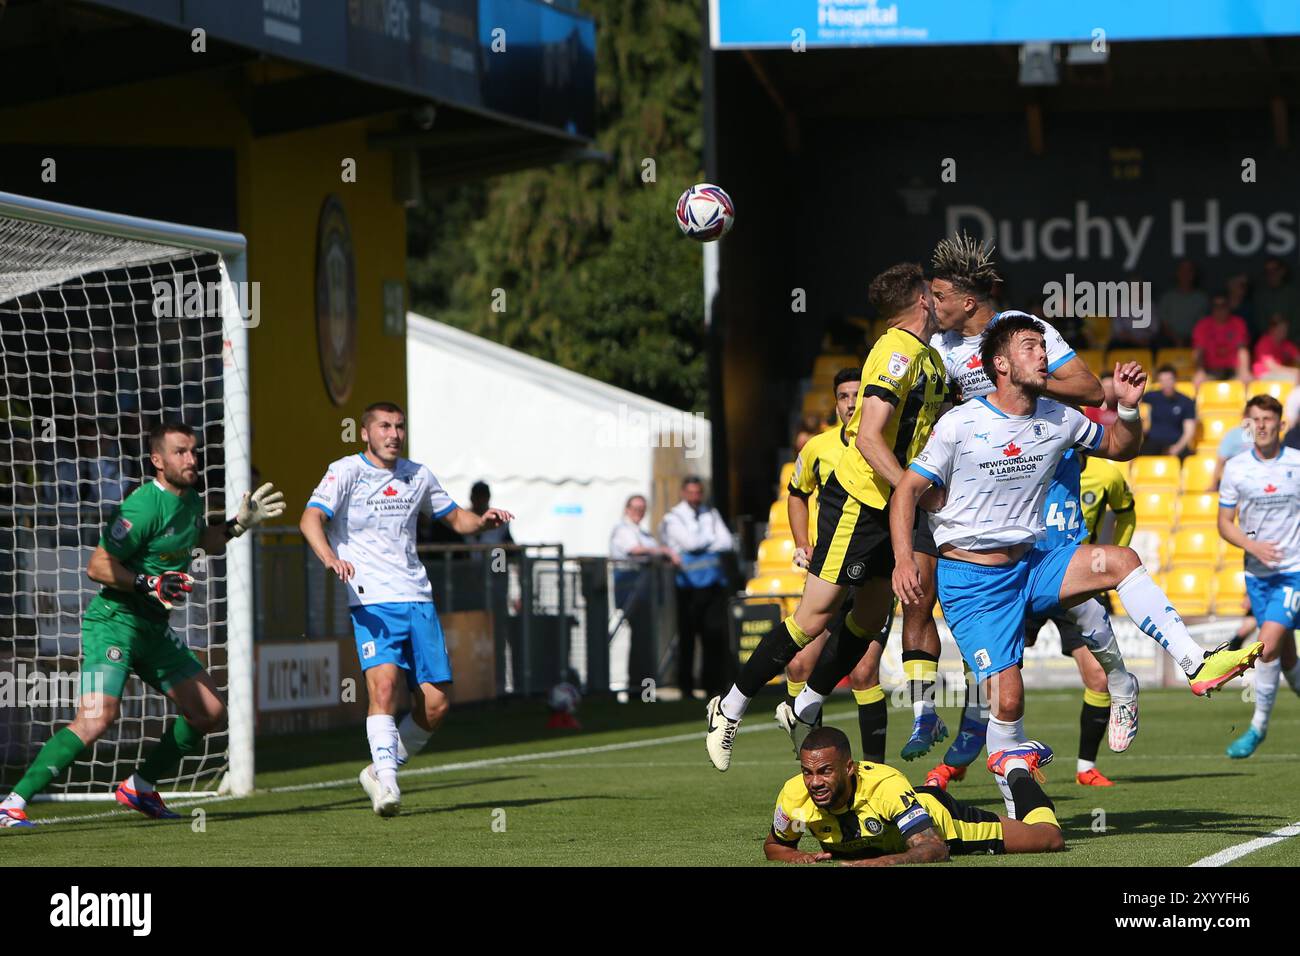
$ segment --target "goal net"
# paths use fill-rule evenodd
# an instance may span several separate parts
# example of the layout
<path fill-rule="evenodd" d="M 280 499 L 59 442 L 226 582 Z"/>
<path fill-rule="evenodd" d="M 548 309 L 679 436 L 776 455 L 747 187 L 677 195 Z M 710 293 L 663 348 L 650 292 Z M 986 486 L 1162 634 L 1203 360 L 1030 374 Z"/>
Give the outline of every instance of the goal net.
<path fill-rule="evenodd" d="M 209 518 L 225 517 L 249 482 L 245 335 L 248 324 L 236 289 L 243 288 L 243 237 L 62 206 L 0 193 L 0 793 L 11 789 L 44 743 L 74 716 L 80 691 L 81 615 L 98 589 L 84 571 L 111 513 L 134 489 L 153 478 L 144 435 L 160 420 L 182 420 L 195 430 L 200 462 L 199 491 Z M 197 581 L 188 601 L 171 614 L 171 628 L 191 647 L 228 699 L 229 729 L 210 734 L 170 780 L 155 782 L 164 794 L 246 793 L 252 786 L 251 629 L 249 547 L 245 536 L 220 557 L 197 556 L 191 571 Z M 138 765 L 178 712 L 170 700 L 132 674 L 122 694 L 119 720 L 45 794 L 47 799 L 103 799 Z"/>

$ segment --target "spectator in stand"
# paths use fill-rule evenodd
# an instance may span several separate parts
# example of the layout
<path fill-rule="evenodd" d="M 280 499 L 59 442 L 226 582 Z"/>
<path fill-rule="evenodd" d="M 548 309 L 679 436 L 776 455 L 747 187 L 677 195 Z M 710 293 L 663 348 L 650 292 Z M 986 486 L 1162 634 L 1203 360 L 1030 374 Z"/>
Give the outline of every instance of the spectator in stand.
<path fill-rule="evenodd" d="M 1160 323 L 1156 314 L 1155 303 L 1148 301 L 1139 302 L 1134 298 L 1129 298 L 1128 308 L 1112 318 L 1111 337 L 1108 348 L 1156 348 L 1162 340 Z M 1142 280 L 1137 273 L 1129 275 L 1127 282 L 1130 289 L 1142 288 Z"/>
<path fill-rule="evenodd" d="M 1289 269 L 1281 258 L 1271 257 L 1264 264 L 1264 283 L 1256 290 L 1255 297 L 1256 315 L 1266 319 L 1279 312 L 1284 316 L 1288 324 L 1288 337 L 1293 341 L 1300 337 L 1300 294 L 1289 280 Z"/>
<path fill-rule="evenodd" d="M 678 620 L 678 682 L 684 699 L 689 699 L 694 693 L 694 654 L 697 636 L 702 646 L 701 678 L 708 698 L 725 692 L 731 680 L 726 629 L 727 574 L 722 558 L 724 553 L 734 550 L 734 541 L 719 512 L 705 504 L 703 483 L 698 477 L 688 476 L 681 485 L 682 500 L 665 515 L 660 527 L 659 540 L 681 556 L 681 568 L 676 577 Z"/>
<path fill-rule="evenodd" d="M 1241 316 L 1246 325 L 1251 341 L 1255 340 L 1261 332 L 1257 321 L 1258 317 L 1252 297 L 1252 291 L 1249 277 L 1245 274 L 1238 274 L 1229 278 L 1226 285 L 1229 308 L 1232 314 Z"/>
<path fill-rule="evenodd" d="M 1238 377 L 1249 381 L 1249 334 L 1243 319 L 1230 312 L 1226 291 L 1214 295 L 1210 313 L 1196 324 L 1193 334 L 1193 345 L 1197 353 L 1197 384 L 1208 378 L 1223 380 Z"/>
<path fill-rule="evenodd" d="M 796 457 L 808 440 L 821 432 L 825 423 L 814 414 L 810 414 L 803 417 L 793 439 L 793 447 Z"/>
<path fill-rule="evenodd" d="M 649 562 L 656 557 L 662 557 L 680 566 L 680 557 L 670 548 L 659 545 L 653 535 L 642 528 L 647 509 L 647 499 L 638 494 L 627 498 L 622 518 L 611 531 L 609 550 L 613 571 L 614 603 L 616 609 L 622 612 L 629 628 L 629 640 L 627 660 L 627 689 L 638 690 L 647 678 L 658 682 L 658 657 L 654 635 L 651 601 L 653 568 Z M 628 698 L 625 690 L 619 697 L 620 703 Z"/>
<path fill-rule="evenodd" d="M 1196 427 L 1195 401 L 1176 390 L 1177 379 L 1175 369 L 1169 365 L 1163 365 L 1157 371 L 1158 390 L 1147 392 L 1142 401 L 1150 407 L 1150 425 L 1139 454 L 1148 455 L 1176 455 L 1182 458 L 1189 454 Z"/>
<path fill-rule="evenodd" d="M 497 528 L 464 535 L 463 539 L 466 544 L 515 544 L 507 523 Z M 470 510 L 476 515 L 481 517 L 490 509 L 491 489 L 485 481 L 475 481 L 471 488 L 470 498 L 471 504 Z"/>
<path fill-rule="evenodd" d="M 1082 409 L 1086 417 L 1095 422 L 1106 427 L 1112 426 L 1118 419 L 1117 407 L 1118 401 L 1114 389 L 1114 377 L 1112 371 L 1106 371 L 1101 374 L 1100 379 L 1104 394 L 1104 403 L 1099 407 L 1086 406 Z"/>
<path fill-rule="evenodd" d="M 1287 339 L 1288 324 L 1284 314 L 1275 313 L 1270 317 L 1267 331 L 1255 345 L 1253 371 L 1255 378 L 1296 382 L 1300 374 L 1300 348 Z"/>
<path fill-rule="evenodd" d="M 1175 347 L 1190 347 L 1193 330 L 1199 320 L 1209 312 L 1209 300 L 1205 293 L 1198 288 L 1199 274 L 1196 266 L 1191 260 L 1185 259 L 1178 264 L 1175 276 L 1176 286 L 1162 295 L 1157 306 L 1157 316 L 1162 330 L 1169 344 Z"/>

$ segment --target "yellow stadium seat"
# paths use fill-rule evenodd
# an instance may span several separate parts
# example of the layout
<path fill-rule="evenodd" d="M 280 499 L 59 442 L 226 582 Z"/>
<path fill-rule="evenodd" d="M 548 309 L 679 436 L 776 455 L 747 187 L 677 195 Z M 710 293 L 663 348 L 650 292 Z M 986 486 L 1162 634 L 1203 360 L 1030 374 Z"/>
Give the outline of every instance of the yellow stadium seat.
<path fill-rule="evenodd" d="M 1217 460 L 1216 456 L 1211 452 L 1203 451 L 1185 459 L 1182 464 L 1181 475 L 1181 490 L 1185 493 L 1193 493 L 1209 491 L 1212 487 Z"/>
<path fill-rule="evenodd" d="M 1178 508 L 1178 528 L 1199 527 L 1213 528 L 1217 526 L 1218 512 L 1218 496 L 1216 492 L 1203 491 L 1194 493 L 1185 493 L 1180 496 Z"/>
<path fill-rule="evenodd" d="M 792 563 L 795 546 L 793 538 L 786 536 L 766 538 L 759 543 L 757 563 L 759 573 L 763 574 L 792 570 Z"/>
<path fill-rule="evenodd" d="M 828 385 L 832 382 L 837 372 L 843 367 L 861 367 L 861 363 L 855 355 L 847 354 L 822 354 L 815 359 L 811 376 L 814 382 L 822 382 Z"/>
<path fill-rule="evenodd" d="M 1212 589 L 1214 573 L 1211 567 L 1191 566 L 1169 571 L 1164 577 L 1164 587 L 1171 603 L 1183 618 L 1204 616 L 1209 613 L 1212 602 Z"/>
<path fill-rule="evenodd" d="M 1225 569 L 1218 572 L 1215 579 L 1215 590 L 1214 611 L 1217 616 L 1239 616 L 1244 613 L 1246 596 L 1244 571 L 1241 567 L 1234 569 Z"/>
<path fill-rule="evenodd" d="M 1134 533 L 1130 545 L 1151 573 L 1157 573 L 1163 569 L 1167 563 L 1169 535 L 1167 531 L 1138 528 Z"/>
<path fill-rule="evenodd" d="M 1198 419 L 1198 447 L 1203 454 L 1213 454 L 1228 431 L 1241 426 L 1243 420 L 1240 411 L 1234 412 L 1224 412 L 1220 411 L 1201 415 Z"/>
<path fill-rule="evenodd" d="M 1161 530 L 1167 533 L 1174 527 L 1176 509 L 1176 494 L 1169 490 L 1135 492 L 1135 510 L 1138 528 Z"/>
<path fill-rule="evenodd" d="M 1177 490 L 1180 482 L 1180 461 L 1176 456 L 1164 455 L 1140 456 L 1131 462 L 1129 476 L 1130 483 L 1135 491 Z"/>
<path fill-rule="evenodd" d="M 787 495 L 789 485 L 794 473 L 795 462 L 789 462 L 782 466 L 779 479 L 779 493 L 782 498 Z"/>
<path fill-rule="evenodd" d="M 781 601 L 786 613 L 793 613 L 803 589 L 806 573 L 792 568 L 788 571 L 764 574 L 749 580 L 745 589 L 747 595 L 754 596 L 772 595 L 783 596 Z"/>
<path fill-rule="evenodd" d="M 1168 365 L 1174 367 L 1178 379 L 1190 379 L 1194 376 L 1197 367 L 1195 350 L 1188 348 L 1163 348 L 1156 351 L 1153 367 L 1149 370 L 1151 377 L 1155 378 L 1155 373 L 1161 366 Z"/>
<path fill-rule="evenodd" d="M 1149 349 L 1133 348 L 1111 349 L 1106 353 L 1105 364 L 1105 371 L 1113 371 L 1116 363 L 1124 363 L 1132 361 L 1138 361 L 1149 376 L 1153 374 L 1152 353 Z"/>
<path fill-rule="evenodd" d="M 1289 382 L 1273 380 L 1254 380 L 1247 387 L 1247 399 L 1262 395 L 1271 395 L 1284 405 L 1294 386 Z"/>
<path fill-rule="evenodd" d="M 1180 570 L 1193 565 L 1199 566 L 1218 567 L 1219 536 L 1216 529 L 1204 527 L 1192 527 L 1179 529 L 1173 536 L 1169 567 Z"/>
<path fill-rule="evenodd" d="M 1194 401 L 1196 397 L 1196 386 L 1191 381 L 1180 381 L 1175 383 L 1175 391 Z"/>
<path fill-rule="evenodd" d="M 777 500 L 771 505 L 769 513 L 768 537 L 789 536 L 790 528 L 786 500 Z"/>
<path fill-rule="evenodd" d="M 1210 412 L 1234 412 L 1240 417 L 1246 400 L 1245 387 L 1241 381 L 1233 379 L 1225 381 L 1211 381 L 1203 382 L 1197 392 L 1197 407 L 1198 415 L 1202 416 Z"/>
<path fill-rule="evenodd" d="M 800 411 L 804 415 L 816 415 L 819 419 L 826 420 L 834 413 L 835 403 L 835 396 L 828 387 L 819 388 L 815 387 L 805 393 Z"/>
<path fill-rule="evenodd" d="M 1105 355 L 1102 349 L 1084 349 L 1078 350 L 1076 354 L 1081 358 L 1087 366 L 1095 375 L 1100 376 L 1105 369 Z"/>
<path fill-rule="evenodd" d="M 1219 571 L 1232 571 L 1244 568 L 1244 550 L 1221 541 L 1219 560 Z"/>
<path fill-rule="evenodd" d="M 1087 339 L 1091 349 L 1099 352 L 1105 348 L 1110 338 L 1112 327 L 1112 319 L 1107 316 L 1089 316 L 1083 319 L 1083 324 Z"/>

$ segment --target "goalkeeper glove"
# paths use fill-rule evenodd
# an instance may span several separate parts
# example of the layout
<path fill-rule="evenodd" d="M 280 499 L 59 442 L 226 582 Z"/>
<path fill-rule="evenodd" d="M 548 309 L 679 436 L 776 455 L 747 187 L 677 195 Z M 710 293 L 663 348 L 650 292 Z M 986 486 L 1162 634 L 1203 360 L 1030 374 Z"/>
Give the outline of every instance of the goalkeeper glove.
<path fill-rule="evenodd" d="M 186 573 L 175 571 L 166 571 L 159 575 L 137 574 L 133 585 L 136 591 L 153 597 L 165 608 L 170 611 L 178 603 L 183 603 L 187 594 L 192 591 L 193 577 Z"/>
<path fill-rule="evenodd" d="M 274 484 L 267 482 L 253 492 L 245 492 L 236 516 L 226 523 L 228 537 L 237 537 L 249 529 L 269 519 L 279 517 L 286 509 L 283 493 L 275 489 Z"/>

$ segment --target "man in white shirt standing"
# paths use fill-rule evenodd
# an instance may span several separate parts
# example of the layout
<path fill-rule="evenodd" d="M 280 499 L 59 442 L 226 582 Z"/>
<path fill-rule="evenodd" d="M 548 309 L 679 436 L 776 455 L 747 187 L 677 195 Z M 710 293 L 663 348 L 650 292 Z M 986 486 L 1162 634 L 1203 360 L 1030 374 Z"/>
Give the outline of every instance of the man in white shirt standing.
<path fill-rule="evenodd" d="M 1254 446 L 1230 459 L 1225 467 L 1219 493 L 1218 531 L 1227 543 L 1244 550 L 1245 582 L 1252 615 L 1259 624 L 1259 637 L 1264 646 L 1256 671 L 1254 712 L 1251 725 L 1226 748 L 1228 756 L 1238 759 L 1250 757 L 1265 739 L 1281 676 L 1300 694 L 1300 670 L 1294 642 L 1294 630 L 1300 614 L 1300 450 L 1282 447 L 1279 436 L 1283 422 L 1281 402 L 1269 395 L 1251 397 L 1244 412 L 1254 438 Z"/>
<path fill-rule="evenodd" d="M 734 549 L 734 540 L 717 509 L 705 506 L 703 482 L 697 476 L 687 476 L 681 486 L 682 500 L 665 515 L 660 527 L 660 541 L 681 556 L 681 569 L 677 575 L 679 685 L 684 699 L 692 697 L 694 689 L 693 663 L 697 634 L 703 651 L 701 677 L 709 696 L 725 692 L 730 675 L 727 657 L 725 609 L 727 578 L 721 555 Z"/>
<path fill-rule="evenodd" d="M 421 749 L 448 713 L 452 673 L 427 574 L 415 551 L 416 522 L 421 513 L 433 516 L 464 536 L 504 526 L 514 515 L 497 508 L 478 516 L 457 506 L 427 467 L 399 456 L 406 442 L 405 412 L 393 402 L 377 402 L 364 409 L 361 436 L 367 450 L 334 461 L 310 497 L 299 527 L 318 559 L 346 585 L 360 664 L 365 675 L 369 702 L 366 726 L 373 761 L 359 776 L 376 814 L 392 817 L 401 810 L 396 768 Z M 399 728 L 395 720 L 399 674 L 404 676 L 412 697 L 412 709 Z"/>
<path fill-rule="evenodd" d="M 634 494 L 627 499 L 622 517 L 611 530 L 609 554 L 613 567 L 614 606 L 623 613 L 630 632 L 627 660 L 628 689 L 636 689 L 646 677 L 657 681 L 657 655 L 651 621 L 646 612 L 650 609 L 648 592 L 650 588 L 653 569 L 647 565 L 653 557 L 664 557 L 680 567 L 680 558 L 672 549 L 661 545 L 642 526 L 647 510 L 647 502 L 644 496 Z"/>

